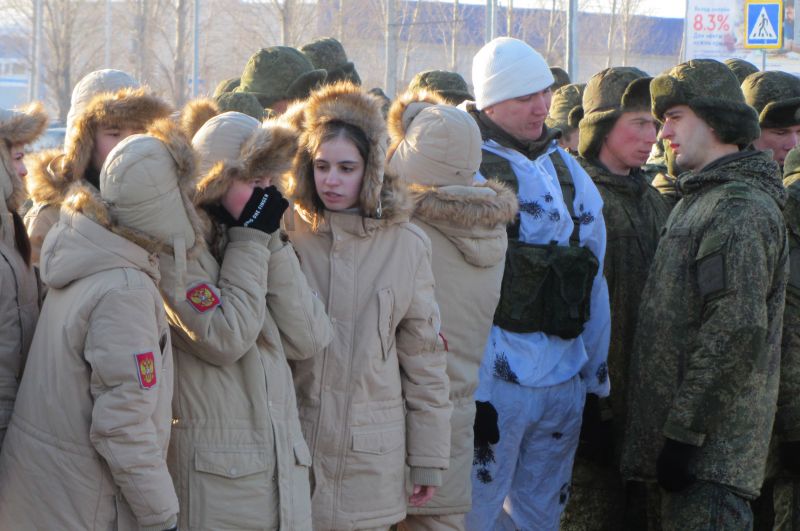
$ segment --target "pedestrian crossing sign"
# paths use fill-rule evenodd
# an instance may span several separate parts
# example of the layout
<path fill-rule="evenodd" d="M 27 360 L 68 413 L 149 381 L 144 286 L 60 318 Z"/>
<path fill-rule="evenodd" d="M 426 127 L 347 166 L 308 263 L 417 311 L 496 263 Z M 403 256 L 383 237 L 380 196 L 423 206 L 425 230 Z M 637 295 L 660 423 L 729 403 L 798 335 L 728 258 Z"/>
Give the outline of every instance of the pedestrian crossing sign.
<path fill-rule="evenodd" d="M 782 47 L 783 14 L 783 7 L 782 0 L 745 0 L 745 32 L 744 47 L 754 49 L 774 49 Z"/>

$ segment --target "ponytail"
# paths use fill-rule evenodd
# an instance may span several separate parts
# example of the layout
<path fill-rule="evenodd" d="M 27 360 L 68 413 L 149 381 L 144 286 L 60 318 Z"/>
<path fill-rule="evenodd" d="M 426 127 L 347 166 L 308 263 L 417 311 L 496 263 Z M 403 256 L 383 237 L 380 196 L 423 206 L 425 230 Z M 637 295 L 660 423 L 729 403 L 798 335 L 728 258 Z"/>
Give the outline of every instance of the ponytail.
<path fill-rule="evenodd" d="M 14 229 L 14 235 L 16 249 L 19 252 L 27 266 L 31 266 L 31 244 L 22 219 L 18 213 L 14 211 L 12 214 Z"/>

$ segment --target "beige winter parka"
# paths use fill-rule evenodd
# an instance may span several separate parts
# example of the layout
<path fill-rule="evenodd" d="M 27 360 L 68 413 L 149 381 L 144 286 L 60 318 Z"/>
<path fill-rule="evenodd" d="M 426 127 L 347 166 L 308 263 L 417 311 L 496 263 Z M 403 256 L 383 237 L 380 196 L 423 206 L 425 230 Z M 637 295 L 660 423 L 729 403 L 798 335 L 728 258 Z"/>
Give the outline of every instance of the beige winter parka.
<path fill-rule="evenodd" d="M 31 240 L 34 264 L 39 264 L 39 252 L 46 234 L 59 218 L 59 209 L 71 184 L 75 182 L 88 180 L 96 187 L 98 171 L 92 168 L 92 159 L 97 131 L 102 127 L 128 127 L 144 131 L 153 122 L 169 115 L 171 108 L 163 101 L 142 87 L 126 73 L 115 70 L 100 70 L 89 74 L 78 83 L 73 90 L 64 150 L 47 150 L 36 155 L 25 185 L 34 204 L 25 215 L 24 221 Z"/>
<path fill-rule="evenodd" d="M 302 116 L 303 131 L 292 186 L 295 209 L 290 233 L 309 283 L 325 302 L 335 331 L 333 340 L 322 356 L 292 363 L 302 431 L 312 450 L 315 487 L 312 503 L 315 530 L 363 529 L 390 525 L 403 519 L 406 513 L 405 466 L 411 466 L 411 481 L 418 485 L 441 485 L 441 471 L 449 465 L 450 417 L 451 411 L 445 353 L 438 336 L 440 321 L 434 294 L 430 241 L 422 230 L 410 223 L 398 179 L 383 172 L 387 131 L 378 100 L 351 85 L 339 84 L 323 88 L 309 97 Z M 338 118 L 363 130 L 370 142 L 357 212 L 332 212 L 319 208 L 314 186 L 310 140 L 319 124 Z"/>
<path fill-rule="evenodd" d="M 415 205 L 412 222 L 423 230 L 432 242 L 432 268 L 436 284 L 435 294 L 442 316 L 441 334 L 446 341 L 448 376 L 452 403 L 450 465 L 434 498 L 423 507 L 409 506 L 408 513 L 422 515 L 467 513 L 471 506 L 471 475 L 473 454 L 474 392 L 478 383 L 478 372 L 500 293 L 507 244 L 506 225 L 514 219 L 518 206 L 516 194 L 498 182 L 472 183 L 481 161 L 481 136 L 475 121 L 464 112 L 453 107 L 435 103 L 437 99 L 423 93 L 404 96 L 395 103 L 389 113 L 389 127 L 392 139 L 392 154 L 388 164 L 389 170 L 411 185 L 411 195 Z"/>
<path fill-rule="evenodd" d="M 0 324 L 0 413 L 0 449 L 12 414 L 18 385 L 39 312 L 39 295 L 36 275 L 17 247 L 15 238 L 17 237 L 14 216 L 25 196 L 24 186 L 13 166 L 12 154 L 8 146 L 28 144 L 41 134 L 46 126 L 47 117 L 40 105 L 34 104 L 21 111 L 0 110 L 0 201 Z"/>
<path fill-rule="evenodd" d="M 331 328 L 322 303 L 310 291 L 292 246 L 277 233 L 267 234 L 252 228 L 218 226 L 200 209 L 210 250 L 199 249 L 182 265 L 167 257 L 161 257 L 162 289 L 173 334 L 176 364 L 176 385 L 173 403 L 173 432 L 168 462 L 181 503 L 180 529 L 224 529 L 311 530 L 309 472 L 311 458 L 298 423 L 296 401 L 287 358 L 300 359 L 315 356 L 330 342 Z M 260 128 L 258 121 L 238 113 L 226 113 L 210 120 L 194 135 L 193 144 L 199 155 L 202 175 L 193 196 L 197 205 L 215 206 L 234 177 L 247 181 L 261 172 L 288 170 L 297 144 L 296 133 L 270 123 Z M 174 220 L 173 227 L 186 227 L 189 220 Z"/>
<path fill-rule="evenodd" d="M 164 202 L 143 202 L 129 191 L 151 190 L 155 180 L 167 189 L 174 165 L 163 144 L 154 138 L 138 135 L 127 139 L 112 151 L 100 176 L 102 197 L 89 184 L 77 183 L 63 205 L 60 220 L 49 233 L 42 249 L 40 269 L 49 290 L 33 340 L 0 460 L 0 529 L 164 530 L 177 523 L 178 502 L 166 462 L 170 434 L 173 364 L 168 325 L 157 283 L 159 279 L 157 250 L 166 248 L 163 235 L 144 231 L 136 220 L 154 218 Z"/>

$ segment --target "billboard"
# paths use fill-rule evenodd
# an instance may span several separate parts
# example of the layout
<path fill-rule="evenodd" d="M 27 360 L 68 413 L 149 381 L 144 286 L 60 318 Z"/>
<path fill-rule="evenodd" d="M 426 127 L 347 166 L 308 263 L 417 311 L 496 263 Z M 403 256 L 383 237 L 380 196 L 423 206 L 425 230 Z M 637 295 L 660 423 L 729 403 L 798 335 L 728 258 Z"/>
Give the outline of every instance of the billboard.
<path fill-rule="evenodd" d="M 688 0 L 686 14 L 684 38 L 684 55 L 685 59 L 710 58 L 722 60 L 734 57 L 744 59 L 760 68 L 765 57 L 767 70 L 782 70 L 800 76 L 800 29 L 795 26 L 795 8 L 800 6 L 800 0 L 783 0 L 782 28 L 774 28 L 775 32 L 781 32 L 781 43 L 779 47 L 765 51 L 745 47 L 746 43 L 748 18 L 746 14 L 746 0 Z"/>

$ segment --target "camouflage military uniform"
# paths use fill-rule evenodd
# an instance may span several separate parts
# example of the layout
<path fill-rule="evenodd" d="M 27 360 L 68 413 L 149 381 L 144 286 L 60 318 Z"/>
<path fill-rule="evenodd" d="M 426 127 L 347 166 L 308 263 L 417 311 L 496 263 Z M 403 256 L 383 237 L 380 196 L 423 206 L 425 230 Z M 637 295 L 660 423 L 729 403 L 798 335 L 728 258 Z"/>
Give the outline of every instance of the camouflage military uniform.
<path fill-rule="evenodd" d="M 778 394 L 781 328 L 789 253 L 781 210 L 787 196 L 777 175 L 777 166 L 764 152 L 744 151 L 721 158 L 699 171 L 682 173 L 677 184 L 683 195 L 667 221 L 642 298 L 631 366 L 628 422 L 621 465 L 624 478 L 652 481 L 656 478 L 656 462 L 666 437 L 695 447 L 688 466 L 698 481 L 711 484 L 703 489 L 727 490 L 740 498 L 753 499 L 761 487 Z M 688 496 L 684 493 L 665 493 L 662 507 L 676 507 L 678 499 Z M 663 513 L 664 526 L 681 525 L 677 513 Z"/>
<path fill-rule="evenodd" d="M 607 240 L 604 273 L 608 284 L 611 309 L 611 338 L 608 357 L 609 373 L 614 376 L 614 386 L 608 400 L 613 420 L 612 447 L 604 450 L 614 454 L 605 463 L 597 463 L 596 454 L 604 449 L 591 447 L 610 441 L 591 441 L 583 438 L 578 449 L 573 475 L 572 494 L 562 520 L 562 529 L 576 530 L 583 529 L 620 529 L 624 518 L 625 502 L 624 484 L 617 470 L 627 412 L 625 398 L 628 384 L 629 364 L 641 295 L 659 239 L 659 235 L 671 209 L 657 191 L 650 186 L 641 171 L 635 171 L 627 176 L 614 175 L 599 163 L 579 158 L 581 164 L 593 180 L 601 194 L 604 204 L 603 213 L 606 220 Z"/>
<path fill-rule="evenodd" d="M 786 157 L 784 172 L 784 184 L 788 193 L 784 214 L 789 239 L 790 255 L 790 274 L 787 288 L 783 327 L 780 387 L 778 401 L 778 405 L 773 436 L 775 440 L 772 449 L 777 450 L 780 444 L 800 440 L 800 151 L 796 147 Z M 775 516 L 774 529 L 784 531 L 800 531 L 800 479 L 790 473 L 781 461 L 779 452 L 774 452 L 768 470 L 777 477 L 774 484 L 774 510 Z"/>

